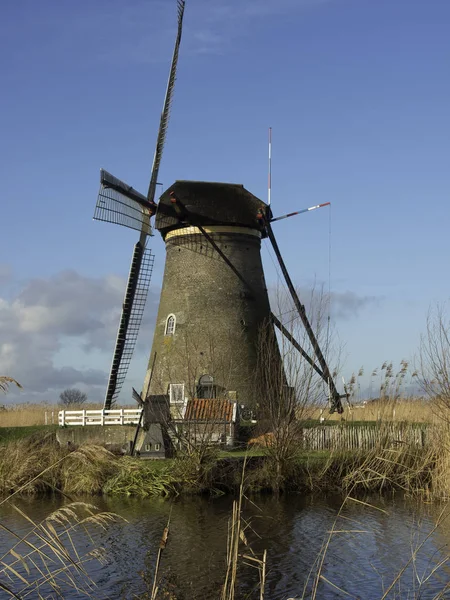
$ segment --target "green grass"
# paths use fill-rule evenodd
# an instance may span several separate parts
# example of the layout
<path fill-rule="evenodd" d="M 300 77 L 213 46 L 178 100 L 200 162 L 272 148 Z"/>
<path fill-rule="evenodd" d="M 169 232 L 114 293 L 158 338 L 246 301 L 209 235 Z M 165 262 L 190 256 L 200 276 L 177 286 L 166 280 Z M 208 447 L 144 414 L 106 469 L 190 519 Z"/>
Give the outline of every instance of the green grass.
<path fill-rule="evenodd" d="M 257 456 L 263 456 L 266 454 L 263 448 L 253 447 L 255 448 L 249 448 L 248 450 L 241 448 L 230 450 L 223 450 L 218 453 L 218 459 L 229 458 L 242 458 L 246 456 L 248 457 Z"/>
<path fill-rule="evenodd" d="M 159 459 L 151 459 L 135 458 L 140 462 L 146 465 L 146 468 L 156 472 L 165 470 L 165 469 L 173 464 L 175 459 L 171 458 Z"/>
<path fill-rule="evenodd" d="M 241 459 L 245 457 L 263 457 L 271 454 L 264 449 L 255 447 L 247 450 L 243 449 L 238 449 L 218 452 L 218 459 Z M 322 451 L 303 451 L 298 454 L 296 458 L 296 462 L 298 465 L 315 463 L 319 463 L 327 460 L 333 454 L 331 450 L 324 450 Z M 341 457 L 345 454 L 352 455 L 351 450 L 346 453 L 340 452 Z"/>
<path fill-rule="evenodd" d="M 7 442 L 27 438 L 37 433 L 45 433 L 58 430 L 58 425 L 33 425 L 31 426 L 5 427 L 0 427 L 0 444 L 7 443 Z"/>

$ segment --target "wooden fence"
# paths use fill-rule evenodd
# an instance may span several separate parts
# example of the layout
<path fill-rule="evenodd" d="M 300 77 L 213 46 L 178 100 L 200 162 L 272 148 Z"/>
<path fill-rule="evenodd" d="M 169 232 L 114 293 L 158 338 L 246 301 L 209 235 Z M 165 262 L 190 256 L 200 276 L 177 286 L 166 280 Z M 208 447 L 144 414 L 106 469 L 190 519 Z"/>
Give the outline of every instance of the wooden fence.
<path fill-rule="evenodd" d="M 302 447 L 306 450 L 364 450 L 371 449 L 379 445 L 386 447 L 397 447 L 401 445 L 412 445 L 418 447 L 425 447 L 430 437 L 430 428 L 425 426 L 421 427 L 404 424 L 391 423 L 378 426 L 323 426 L 303 429 L 301 435 Z"/>
<path fill-rule="evenodd" d="M 59 411 L 58 420 L 60 426 L 77 426 L 100 425 L 104 426 L 117 425 L 130 425 L 138 423 L 143 409 L 116 409 L 114 410 L 65 410 Z"/>

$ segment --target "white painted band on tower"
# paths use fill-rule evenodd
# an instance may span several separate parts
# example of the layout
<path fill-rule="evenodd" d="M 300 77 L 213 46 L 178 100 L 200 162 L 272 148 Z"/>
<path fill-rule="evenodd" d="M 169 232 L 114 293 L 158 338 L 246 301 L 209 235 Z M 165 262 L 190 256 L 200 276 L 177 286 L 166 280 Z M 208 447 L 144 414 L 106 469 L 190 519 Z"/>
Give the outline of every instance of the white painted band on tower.
<path fill-rule="evenodd" d="M 209 234 L 229 234 L 227 233 L 236 234 L 243 234 L 261 238 L 261 232 L 255 229 L 237 226 L 209 226 L 202 229 Z M 179 228 L 168 232 L 165 237 L 165 241 L 172 238 L 181 236 L 192 235 L 202 235 L 202 231 L 197 227 L 193 226 Z"/>

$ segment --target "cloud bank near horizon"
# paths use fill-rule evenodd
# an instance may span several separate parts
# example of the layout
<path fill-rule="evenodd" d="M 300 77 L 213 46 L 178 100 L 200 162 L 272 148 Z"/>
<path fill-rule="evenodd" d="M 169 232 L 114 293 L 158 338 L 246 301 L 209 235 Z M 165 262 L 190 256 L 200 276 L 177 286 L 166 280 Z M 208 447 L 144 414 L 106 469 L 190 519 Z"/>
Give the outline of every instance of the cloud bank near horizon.
<path fill-rule="evenodd" d="M 9 402 L 19 401 L 24 402 L 56 401 L 62 391 L 68 387 L 77 387 L 87 392 L 90 401 L 101 401 L 104 395 L 120 314 L 126 282 L 123 278 L 113 275 L 97 277 L 87 277 L 74 270 L 64 270 L 47 278 L 37 277 L 20 284 L 16 282 L 9 269 L 4 266 L 2 270 L 14 284 L 15 292 L 0 298 L 0 373 L 16 378 L 23 386 L 23 392 L 12 390 L 4 401 Z M 338 320 L 348 320 L 356 317 L 363 311 L 374 305 L 379 299 L 359 296 L 352 291 L 332 294 L 333 317 Z M 134 360 L 143 362 L 147 360 L 153 333 L 153 325 L 159 301 L 159 290 L 150 289 Z M 309 311 L 317 296 L 311 289 L 302 288 L 300 295 Z M 292 310 L 291 305 L 286 306 L 287 313 Z"/>
<path fill-rule="evenodd" d="M 16 392 L 12 387 L 6 401 L 55 401 L 66 387 L 79 387 L 88 393 L 89 401 L 100 401 L 103 397 L 116 335 L 126 282 L 123 278 L 112 275 L 96 278 L 84 276 L 74 270 L 66 270 L 47 278 L 34 278 L 25 283 L 11 298 L 0 298 L 0 368 L 2 374 L 12 376 L 22 384 L 23 392 Z M 149 350 L 151 339 L 151 317 L 156 311 L 158 294 L 150 290 L 142 325 L 145 335 L 140 337 L 135 355 L 144 354 Z"/>

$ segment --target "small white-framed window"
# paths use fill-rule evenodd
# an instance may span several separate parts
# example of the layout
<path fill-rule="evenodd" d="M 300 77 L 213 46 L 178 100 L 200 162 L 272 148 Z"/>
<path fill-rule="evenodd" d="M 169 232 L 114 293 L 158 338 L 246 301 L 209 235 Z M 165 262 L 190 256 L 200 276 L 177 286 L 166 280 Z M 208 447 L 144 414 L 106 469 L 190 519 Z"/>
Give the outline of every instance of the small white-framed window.
<path fill-rule="evenodd" d="M 175 315 L 171 314 L 167 317 L 166 321 L 165 330 L 165 335 L 169 336 L 174 335 L 175 331 L 176 324 L 176 320 Z"/>
<path fill-rule="evenodd" d="M 183 404 L 185 399 L 184 390 L 185 386 L 184 383 L 170 383 L 169 386 L 169 394 L 170 404 Z"/>
<path fill-rule="evenodd" d="M 157 443 L 155 445 L 155 451 L 160 451 L 160 445 L 161 444 Z"/>

